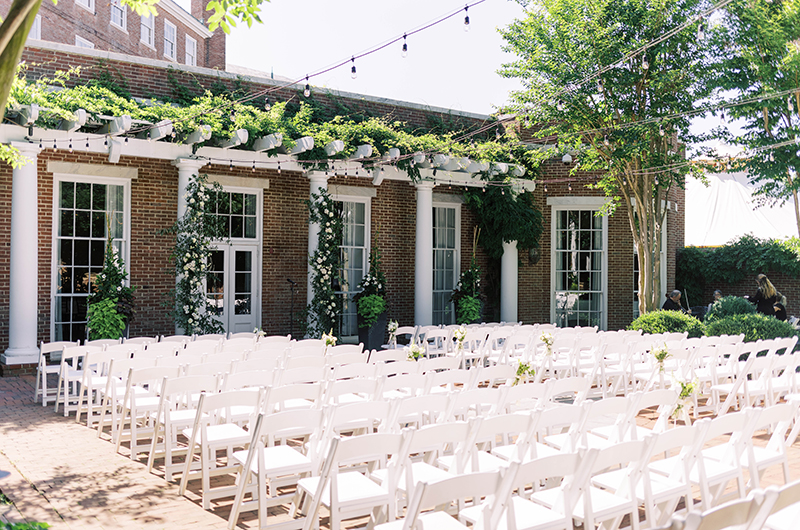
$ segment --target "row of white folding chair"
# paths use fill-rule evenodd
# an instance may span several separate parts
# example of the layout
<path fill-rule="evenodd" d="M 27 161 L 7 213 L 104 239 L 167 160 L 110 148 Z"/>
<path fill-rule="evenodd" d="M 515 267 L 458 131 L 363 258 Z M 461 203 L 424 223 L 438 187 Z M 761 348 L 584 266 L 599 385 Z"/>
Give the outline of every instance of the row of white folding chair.
<path fill-rule="evenodd" d="M 43 406 L 47 406 L 50 401 L 57 400 L 58 388 L 48 388 L 48 375 L 58 375 L 61 369 L 61 354 L 64 348 L 78 346 L 78 342 L 61 341 L 48 343 L 42 341 L 40 345 L 33 402 L 36 403 L 41 397 Z"/>

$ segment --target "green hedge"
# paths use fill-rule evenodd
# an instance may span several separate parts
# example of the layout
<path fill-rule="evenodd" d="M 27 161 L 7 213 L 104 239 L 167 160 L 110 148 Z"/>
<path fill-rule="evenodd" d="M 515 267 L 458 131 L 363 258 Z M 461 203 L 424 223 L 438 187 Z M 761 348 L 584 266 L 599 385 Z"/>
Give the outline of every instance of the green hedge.
<path fill-rule="evenodd" d="M 744 341 L 747 342 L 793 336 L 798 335 L 798 331 L 789 323 L 758 313 L 740 314 L 729 316 L 706 324 L 706 335 L 711 336 L 744 334 Z"/>
<path fill-rule="evenodd" d="M 742 314 L 752 314 L 756 312 L 755 306 L 745 298 L 734 296 L 726 296 L 713 303 L 710 311 L 706 313 L 704 320 L 707 324 L 730 316 Z"/>
<path fill-rule="evenodd" d="M 637 330 L 641 329 L 645 333 L 653 334 L 671 332 L 687 332 L 689 337 L 702 337 L 705 333 L 705 326 L 697 319 L 691 316 L 684 314 L 679 311 L 668 311 L 660 310 L 644 314 L 639 317 L 630 324 L 628 330 Z"/>

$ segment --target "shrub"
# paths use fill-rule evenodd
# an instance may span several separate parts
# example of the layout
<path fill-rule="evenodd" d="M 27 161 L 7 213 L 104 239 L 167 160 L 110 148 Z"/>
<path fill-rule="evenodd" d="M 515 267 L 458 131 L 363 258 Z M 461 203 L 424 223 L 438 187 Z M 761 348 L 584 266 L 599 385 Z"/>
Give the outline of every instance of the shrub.
<path fill-rule="evenodd" d="M 710 323 L 730 316 L 742 314 L 752 314 L 756 312 L 755 306 L 747 300 L 741 297 L 733 296 L 727 296 L 718 300 L 713 303 L 709 312 L 705 316 L 705 322 Z"/>
<path fill-rule="evenodd" d="M 117 298 L 108 298 L 97 302 L 89 303 L 87 312 L 89 335 L 89 340 L 106 339 L 120 339 L 125 328 L 125 321 L 124 316 L 117 311 Z"/>
<path fill-rule="evenodd" d="M 790 324 L 772 317 L 757 313 L 732 315 L 709 323 L 706 327 L 707 336 L 734 335 L 744 332 L 744 342 L 794 336 L 799 332 Z"/>
<path fill-rule="evenodd" d="M 691 316 L 684 314 L 679 311 L 670 311 L 660 310 L 644 314 L 639 317 L 630 324 L 628 330 L 637 330 L 641 329 L 645 333 L 653 334 L 671 332 L 687 332 L 689 337 L 699 337 L 704 335 L 705 329 L 703 323 Z"/>
<path fill-rule="evenodd" d="M 358 314 L 363 320 L 359 327 L 369 328 L 378 321 L 379 316 L 385 312 L 387 308 L 387 304 L 384 298 L 378 294 L 371 294 L 366 296 L 359 298 L 357 302 L 357 310 Z"/>

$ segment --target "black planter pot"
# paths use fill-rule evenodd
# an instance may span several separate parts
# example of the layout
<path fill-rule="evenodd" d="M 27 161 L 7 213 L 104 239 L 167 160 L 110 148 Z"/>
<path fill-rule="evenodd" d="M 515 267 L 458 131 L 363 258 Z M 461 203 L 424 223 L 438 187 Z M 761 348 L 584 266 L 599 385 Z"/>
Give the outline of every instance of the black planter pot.
<path fill-rule="evenodd" d="M 387 311 L 379 315 L 377 320 L 371 327 L 361 327 L 362 321 L 360 315 L 358 318 L 359 329 L 358 334 L 359 340 L 364 346 L 364 351 L 379 350 L 384 343 L 387 325 Z"/>

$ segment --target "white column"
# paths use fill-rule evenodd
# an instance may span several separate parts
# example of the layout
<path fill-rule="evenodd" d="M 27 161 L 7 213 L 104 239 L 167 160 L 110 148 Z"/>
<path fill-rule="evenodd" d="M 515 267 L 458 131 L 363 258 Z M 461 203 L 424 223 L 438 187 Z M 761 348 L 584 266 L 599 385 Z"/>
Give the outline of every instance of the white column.
<path fill-rule="evenodd" d="M 192 176 L 196 175 L 202 167 L 206 165 L 208 161 L 191 158 L 179 158 L 173 161 L 173 165 L 178 168 L 178 194 L 177 217 L 180 219 L 186 211 L 186 191 L 189 183 Z"/>
<path fill-rule="evenodd" d="M 425 181 L 416 183 L 417 194 L 416 215 L 415 264 L 415 308 L 414 313 L 415 325 L 432 325 L 433 301 L 433 231 L 432 190 L 436 184 L 432 182 Z"/>
<path fill-rule="evenodd" d="M 503 254 L 501 260 L 501 312 L 500 317 L 503 322 L 518 322 L 518 250 L 516 240 L 509 243 L 503 242 Z"/>
<path fill-rule="evenodd" d="M 310 193 L 309 197 L 312 201 L 314 194 L 319 194 L 321 190 L 327 190 L 327 182 L 328 178 L 326 172 L 309 172 L 308 176 L 310 183 Z M 313 223 L 309 222 L 308 249 L 308 258 L 309 262 L 311 257 L 318 248 L 318 239 L 320 227 L 319 223 Z M 314 295 L 312 287 L 313 270 L 310 264 L 308 266 L 307 291 L 307 303 L 311 303 Z"/>
<path fill-rule="evenodd" d="M 18 365 L 38 362 L 37 332 L 38 322 L 38 188 L 37 156 L 40 150 L 35 145 L 27 143 L 12 143 L 29 162 L 22 166 L 13 169 L 10 239 L 9 337 L 9 347 L 0 358 L 1 362 L 6 365 Z"/>

